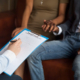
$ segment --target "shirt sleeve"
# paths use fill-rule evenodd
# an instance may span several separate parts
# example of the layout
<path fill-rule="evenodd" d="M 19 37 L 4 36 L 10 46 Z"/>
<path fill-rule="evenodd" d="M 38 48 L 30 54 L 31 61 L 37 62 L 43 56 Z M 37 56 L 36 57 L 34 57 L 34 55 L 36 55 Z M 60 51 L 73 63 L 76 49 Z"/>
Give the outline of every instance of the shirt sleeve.
<path fill-rule="evenodd" d="M 60 3 L 69 3 L 69 0 L 60 0 Z"/>
<path fill-rule="evenodd" d="M 14 54 L 15 53 L 9 50 L 5 51 L 1 56 L 0 54 L 0 74 L 5 70 L 9 63 L 11 63 L 16 57 L 16 55 Z"/>
<path fill-rule="evenodd" d="M 55 36 L 60 35 L 62 32 L 62 28 L 60 26 L 56 26 L 59 28 L 59 32 L 58 33 L 54 32 L 53 33 Z"/>

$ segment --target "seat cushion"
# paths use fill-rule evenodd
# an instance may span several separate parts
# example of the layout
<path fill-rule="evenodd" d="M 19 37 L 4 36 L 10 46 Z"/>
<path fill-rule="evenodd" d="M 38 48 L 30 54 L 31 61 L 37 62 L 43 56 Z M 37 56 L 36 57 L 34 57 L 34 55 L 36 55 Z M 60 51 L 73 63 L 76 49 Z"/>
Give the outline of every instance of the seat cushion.
<path fill-rule="evenodd" d="M 73 59 L 59 59 L 55 60 L 47 60 L 42 62 L 44 70 L 45 80 L 74 80 L 73 76 L 74 74 L 73 70 L 72 72 L 72 67 Z"/>

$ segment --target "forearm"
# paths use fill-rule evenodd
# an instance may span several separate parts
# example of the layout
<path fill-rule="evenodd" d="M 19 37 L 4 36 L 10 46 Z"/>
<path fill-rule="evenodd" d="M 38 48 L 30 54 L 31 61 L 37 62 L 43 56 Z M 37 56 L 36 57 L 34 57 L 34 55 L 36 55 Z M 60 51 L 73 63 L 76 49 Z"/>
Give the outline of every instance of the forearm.
<path fill-rule="evenodd" d="M 57 26 L 59 28 L 59 32 L 57 33 L 53 32 L 54 35 L 60 35 L 63 31 L 63 34 L 66 30 L 67 32 L 71 26 L 73 18 L 71 16 L 66 22 Z"/>
<path fill-rule="evenodd" d="M 54 24 L 55 23 L 57 25 L 62 23 L 64 20 L 65 19 L 65 15 L 59 15 L 58 17 L 52 20 Z"/>
<path fill-rule="evenodd" d="M 28 7 L 30 6 L 27 6 L 25 9 L 22 20 L 22 23 L 21 27 L 23 28 L 27 28 L 28 21 L 32 10 Z"/>
<path fill-rule="evenodd" d="M 9 63 L 11 63 L 16 57 L 16 55 L 14 54 L 15 53 L 9 50 L 5 51 L 1 56 L 0 54 L 0 74 L 5 70 Z"/>
<path fill-rule="evenodd" d="M 0 56 L 0 75 L 2 73 L 7 66 L 9 62 L 8 63 L 8 59 L 3 56 Z"/>
<path fill-rule="evenodd" d="M 68 31 L 72 25 L 73 17 L 70 17 L 65 23 L 58 25 L 61 27 L 63 32 Z"/>

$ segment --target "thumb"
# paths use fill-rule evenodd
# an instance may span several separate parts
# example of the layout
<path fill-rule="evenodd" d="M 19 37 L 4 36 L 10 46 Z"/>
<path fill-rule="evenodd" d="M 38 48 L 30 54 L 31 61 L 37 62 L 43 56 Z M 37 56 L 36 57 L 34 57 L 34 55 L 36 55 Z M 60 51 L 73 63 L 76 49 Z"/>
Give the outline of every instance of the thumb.
<path fill-rule="evenodd" d="M 46 22 L 46 20 L 43 21 Z"/>
<path fill-rule="evenodd" d="M 16 45 L 20 45 L 22 43 L 21 40 L 22 39 L 18 39 L 15 43 Z"/>
<path fill-rule="evenodd" d="M 46 20 L 44 20 L 44 24 L 46 24 Z"/>

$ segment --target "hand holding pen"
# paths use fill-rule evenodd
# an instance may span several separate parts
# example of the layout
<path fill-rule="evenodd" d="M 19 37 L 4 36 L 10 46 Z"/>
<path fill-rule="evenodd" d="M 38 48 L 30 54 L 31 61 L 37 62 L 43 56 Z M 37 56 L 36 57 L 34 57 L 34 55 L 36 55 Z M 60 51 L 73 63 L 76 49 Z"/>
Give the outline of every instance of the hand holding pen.
<path fill-rule="evenodd" d="M 21 49 L 20 44 L 21 46 L 22 41 L 21 43 L 21 39 L 17 39 L 19 40 L 14 40 L 10 42 L 8 49 L 9 50 L 10 50 L 15 53 L 16 57 L 17 56 Z"/>

